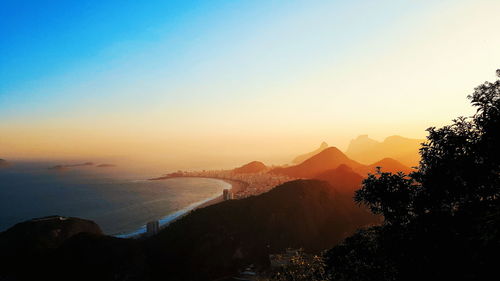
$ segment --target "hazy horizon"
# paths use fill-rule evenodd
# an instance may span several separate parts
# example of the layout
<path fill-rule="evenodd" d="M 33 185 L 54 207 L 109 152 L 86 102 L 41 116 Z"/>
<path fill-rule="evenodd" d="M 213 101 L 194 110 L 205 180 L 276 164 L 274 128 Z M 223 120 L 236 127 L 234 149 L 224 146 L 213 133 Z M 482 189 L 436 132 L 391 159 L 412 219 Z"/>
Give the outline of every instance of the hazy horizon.
<path fill-rule="evenodd" d="M 156 1 L 145 3 L 99 2 L 69 3 L 62 1 L 29 4 L 8 1 L 0 14 L 0 159 L 112 162 L 123 165 L 132 163 L 164 169 L 228 168 L 256 159 L 270 164 L 285 164 L 299 154 L 314 150 L 323 141 L 344 151 L 350 140 L 365 134 L 378 141 L 392 135 L 421 139 L 426 138 L 425 128 L 447 124 L 457 116 L 474 114 L 466 96 L 487 77 L 492 81 L 500 56 L 500 38 L 493 36 L 500 21 L 496 16 L 500 3 L 492 0 L 459 0 L 407 2 L 365 0 L 354 3 L 346 1 L 278 1 L 270 3 L 266 1 L 238 2 Z"/>

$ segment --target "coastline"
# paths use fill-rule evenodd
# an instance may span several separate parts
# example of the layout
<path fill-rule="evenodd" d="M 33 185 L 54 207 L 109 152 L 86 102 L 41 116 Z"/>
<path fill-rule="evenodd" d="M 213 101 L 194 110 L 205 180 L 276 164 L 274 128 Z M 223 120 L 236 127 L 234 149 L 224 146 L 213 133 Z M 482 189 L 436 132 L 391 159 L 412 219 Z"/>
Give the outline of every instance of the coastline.
<path fill-rule="evenodd" d="M 218 178 L 210 178 L 213 179 L 221 180 L 231 185 L 230 191 L 234 194 L 237 193 L 242 190 L 247 186 L 247 183 L 243 182 L 244 181 L 233 180 Z M 222 194 L 202 204 L 195 208 L 196 209 L 202 208 L 219 203 L 223 201 L 223 197 Z M 183 176 L 185 177 L 196 177 L 194 176 Z M 209 178 L 207 177 L 197 177 L 200 178 Z"/>
<path fill-rule="evenodd" d="M 171 223 L 195 210 L 217 204 L 223 201 L 223 197 L 222 193 L 217 195 L 201 201 L 196 202 L 184 208 L 173 213 L 167 215 L 158 220 L 161 229 L 167 227 Z M 230 187 L 229 189 L 234 193 L 238 192 L 243 189 L 247 184 L 242 181 L 233 180 L 211 177 L 185 176 L 174 176 L 170 177 L 166 177 L 153 179 L 148 180 L 162 180 L 174 178 L 185 178 L 189 177 L 194 178 L 201 178 L 214 179 L 219 180 L 229 185 Z M 146 233 L 146 225 L 143 225 L 133 232 L 111 235 L 118 238 L 139 238 Z"/>

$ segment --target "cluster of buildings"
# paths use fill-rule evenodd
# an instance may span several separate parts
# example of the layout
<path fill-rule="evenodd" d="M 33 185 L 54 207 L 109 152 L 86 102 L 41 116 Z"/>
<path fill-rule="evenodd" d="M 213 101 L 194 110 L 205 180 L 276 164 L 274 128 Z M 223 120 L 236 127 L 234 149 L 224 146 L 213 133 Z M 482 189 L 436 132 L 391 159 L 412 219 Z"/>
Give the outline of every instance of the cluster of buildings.
<path fill-rule="evenodd" d="M 229 190 L 223 193 L 224 200 L 235 199 L 239 199 L 257 195 L 264 193 L 279 185 L 288 181 L 294 180 L 294 178 L 282 175 L 273 174 L 265 172 L 255 173 L 236 173 L 232 170 L 205 170 L 201 171 L 178 171 L 166 176 L 175 177 L 200 177 L 215 178 L 234 181 L 241 183 L 241 187 L 234 190 L 233 193 Z"/>
<path fill-rule="evenodd" d="M 235 198 L 244 198 L 261 194 L 266 192 L 277 186 L 294 179 L 286 176 L 267 173 L 255 173 L 253 174 L 233 174 L 231 178 L 232 180 L 236 180 L 245 183 L 245 187 L 240 189 L 235 196 Z"/>
<path fill-rule="evenodd" d="M 229 189 L 224 189 L 223 192 L 223 199 L 224 201 L 234 199 L 234 195 L 232 191 Z"/>

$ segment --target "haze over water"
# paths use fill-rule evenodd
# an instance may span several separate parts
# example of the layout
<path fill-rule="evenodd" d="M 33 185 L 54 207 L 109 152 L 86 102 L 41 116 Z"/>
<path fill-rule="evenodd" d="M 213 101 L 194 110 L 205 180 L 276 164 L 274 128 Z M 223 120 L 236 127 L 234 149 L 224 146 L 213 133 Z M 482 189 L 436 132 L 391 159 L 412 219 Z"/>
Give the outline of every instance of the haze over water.
<path fill-rule="evenodd" d="M 54 215 L 81 217 L 92 220 L 99 224 L 105 233 L 110 234 L 127 233 L 135 231 L 149 221 L 161 219 L 167 215 L 193 204 L 221 194 L 223 188 L 227 188 L 229 184 L 215 179 L 191 178 L 181 178 L 158 181 L 151 181 L 145 180 L 152 174 L 132 174 L 112 168 L 98 168 L 94 166 L 75 167 L 62 171 L 48 170 L 54 163 L 15 162 L 11 167 L 0 168 L 0 232 L 19 222 L 33 218 Z"/>

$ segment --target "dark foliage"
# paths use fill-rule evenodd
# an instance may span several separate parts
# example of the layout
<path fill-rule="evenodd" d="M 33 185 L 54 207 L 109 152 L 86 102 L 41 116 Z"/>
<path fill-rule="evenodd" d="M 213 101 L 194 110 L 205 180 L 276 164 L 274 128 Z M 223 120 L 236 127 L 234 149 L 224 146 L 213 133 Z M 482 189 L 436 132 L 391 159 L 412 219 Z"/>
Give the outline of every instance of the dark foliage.
<path fill-rule="evenodd" d="M 418 171 L 407 175 L 402 173 L 395 174 L 378 172 L 364 180 L 362 189 L 357 192 L 355 198 L 358 203 L 368 206 L 374 213 L 384 215 L 384 222 L 382 226 L 360 232 L 333 249 L 327 255 L 329 268 L 335 280 L 451 280 L 483 280 L 490 274 L 496 274 L 496 266 L 500 261 L 496 254 L 500 249 L 500 143 L 500 80 L 493 83 L 486 82 L 478 87 L 469 98 L 473 106 L 477 108 L 475 115 L 469 118 L 459 117 L 449 126 L 428 129 L 429 135 L 420 152 L 422 158 Z"/>

